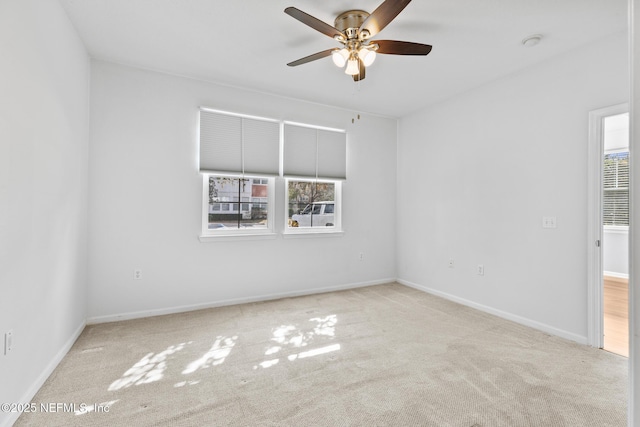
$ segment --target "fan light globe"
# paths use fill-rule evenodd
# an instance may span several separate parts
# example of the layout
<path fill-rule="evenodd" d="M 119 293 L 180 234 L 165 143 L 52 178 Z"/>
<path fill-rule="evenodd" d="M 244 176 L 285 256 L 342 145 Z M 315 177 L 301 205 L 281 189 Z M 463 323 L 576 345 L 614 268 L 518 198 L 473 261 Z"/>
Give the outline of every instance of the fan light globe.
<path fill-rule="evenodd" d="M 332 51 L 332 59 L 335 65 L 341 68 L 345 65 L 349 56 L 349 51 L 345 48 L 341 49 Z"/>
<path fill-rule="evenodd" d="M 359 69 L 358 60 L 356 59 L 349 59 L 347 63 L 347 66 L 345 70 L 345 73 L 349 75 L 354 75 L 359 74 Z"/>
<path fill-rule="evenodd" d="M 364 47 L 360 49 L 358 53 L 359 57 L 363 62 L 364 66 L 367 67 L 371 65 L 374 61 L 376 57 L 376 52 L 367 48 Z"/>

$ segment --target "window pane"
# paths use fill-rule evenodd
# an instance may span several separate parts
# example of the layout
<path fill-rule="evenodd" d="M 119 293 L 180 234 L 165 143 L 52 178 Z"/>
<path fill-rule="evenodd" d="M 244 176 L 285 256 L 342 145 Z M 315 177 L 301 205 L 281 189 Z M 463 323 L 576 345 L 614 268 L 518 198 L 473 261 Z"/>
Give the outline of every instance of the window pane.
<path fill-rule="evenodd" d="M 267 221 L 268 209 L 268 197 L 251 197 L 256 195 L 256 186 L 260 188 L 257 193 L 267 195 L 268 179 L 249 179 L 209 176 L 209 195 L 208 230 L 243 229 L 268 229 Z M 249 203 L 257 199 L 260 203 Z"/>
<path fill-rule="evenodd" d="M 335 222 L 334 214 L 335 196 L 335 183 L 290 180 L 288 183 L 288 194 L 289 198 L 288 215 L 288 227 L 333 227 Z"/>
<path fill-rule="evenodd" d="M 603 168 L 603 225 L 629 226 L 629 152 L 625 151 L 605 154 Z"/>

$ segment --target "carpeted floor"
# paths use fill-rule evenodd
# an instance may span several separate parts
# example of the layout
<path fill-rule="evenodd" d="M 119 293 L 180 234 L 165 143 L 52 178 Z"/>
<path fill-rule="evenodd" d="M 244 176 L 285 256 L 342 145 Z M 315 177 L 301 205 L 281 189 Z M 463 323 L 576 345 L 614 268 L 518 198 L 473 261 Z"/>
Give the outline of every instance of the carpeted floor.
<path fill-rule="evenodd" d="M 539 332 L 398 284 L 389 284 L 338 292 L 227 307 L 88 327 L 33 400 L 39 410 L 21 415 L 15 426 L 432 426 L 436 427 L 563 426 L 589 427 L 626 426 L 627 388 L 627 359 Z M 54 411 L 43 412 L 40 404 Z"/>

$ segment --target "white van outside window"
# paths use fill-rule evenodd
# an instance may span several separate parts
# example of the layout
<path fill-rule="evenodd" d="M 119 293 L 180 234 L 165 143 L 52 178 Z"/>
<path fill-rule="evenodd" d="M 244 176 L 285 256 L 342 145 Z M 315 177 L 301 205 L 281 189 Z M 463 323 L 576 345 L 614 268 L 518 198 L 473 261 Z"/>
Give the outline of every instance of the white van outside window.
<path fill-rule="evenodd" d="M 341 181 L 320 180 L 287 179 L 287 204 L 286 208 L 288 213 L 285 233 L 332 233 L 341 232 L 340 198 L 341 192 Z"/>
<path fill-rule="evenodd" d="M 304 227 L 325 226 L 334 227 L 334 201 L 322 201 L 320 202 L 316 202 L 309 204 L 298 214 L 291 215 L 291 227 Z"/>

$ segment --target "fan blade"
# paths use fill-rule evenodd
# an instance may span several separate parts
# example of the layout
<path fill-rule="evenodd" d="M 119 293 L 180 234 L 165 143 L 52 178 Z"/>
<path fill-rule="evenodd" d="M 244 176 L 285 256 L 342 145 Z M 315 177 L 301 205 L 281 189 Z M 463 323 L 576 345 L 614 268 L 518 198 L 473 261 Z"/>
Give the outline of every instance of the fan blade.
<path fill-rule="evenodd" d="M 362 33 L 365 29 L 369 34 L 367 38 L 374 36 L 384 28 L 409 4 L 411 0 L 385 0 L 362 24 L 358 30 Z"/>
<path fill-rule="evenodd" d="M 352 76 L 354 81 L 357 82 L 363 80 L 365 77 L 365 68 L 364 64 L 362 60 L 358 59 L 359 63 L 359 73 Z"/>
<path fill-rule="evenodd" d="M 289 63 L 287 65 L 292 67 L 300 65 L 320 59 L 331 55 L 334 50 L 337 50 L 334 48 L 330 49 L 328 49 L 308 56 Z"/>
<path fill-rule="evenodd" d="M 432 49 L 431 45 L 422 44 L 410 42 L 390 40 L 377 40 L 370 43 L 373 44 L 377 44 L 378 48 L 375 52 L 382 54 L 409 55 L 428 55 Z"/>
<path fill-rule="evenodd" d="M 330 37 L 334 38 L 338 36 L 344 37 L 343 33 L 338 30 L 332 26 L 294 7 L 288 7 L 283 11 L 289 15 L 306 25 Z"/>

